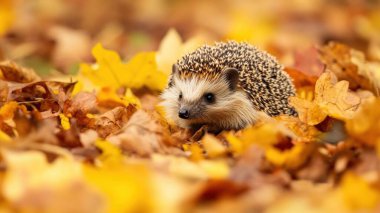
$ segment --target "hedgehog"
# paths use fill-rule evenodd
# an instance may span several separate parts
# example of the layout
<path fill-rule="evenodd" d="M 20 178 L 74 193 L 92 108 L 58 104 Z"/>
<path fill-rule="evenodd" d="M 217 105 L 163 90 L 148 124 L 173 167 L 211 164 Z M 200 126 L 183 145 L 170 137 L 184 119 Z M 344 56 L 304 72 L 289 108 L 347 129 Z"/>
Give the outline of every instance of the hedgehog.
<path fill-rule="evenodd" d="M 273 117 L 283 114 L 293 116 L 297 115 L 295 109 L 289 105 L 288 97 L 295 95 L 295 89 L 292 80 L 273 56 L 245 42 L 228 41 L 226 42 L 218 42 L 213 45 L 204 45 L 180 58 L 173 66 L 168 85 L 161 95 L 162 103 L 168 119 L 173 121 L 180 127 L 192 129 L 197 129 L 204 125 L 213 131 L 218 132 L 225 130 L 239 130 L 258 121 L 260 113 Z"/>

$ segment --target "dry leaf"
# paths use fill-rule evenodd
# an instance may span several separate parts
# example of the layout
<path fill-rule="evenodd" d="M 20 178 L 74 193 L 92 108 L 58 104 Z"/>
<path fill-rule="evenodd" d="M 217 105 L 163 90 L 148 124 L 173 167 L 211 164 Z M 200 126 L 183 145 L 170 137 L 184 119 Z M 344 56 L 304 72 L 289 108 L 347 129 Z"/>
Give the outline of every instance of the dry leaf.
<path fill-rule="evenodd" d="M 96 85 L 102 87 L 118 88 L 124 86 L 130 88 L 140 88 L 145 86 L 153 90 L 163 90 L 167 83 L 168 74 L 158 70 L 155 59 L 155 52 L 149 52 L 139 53 L 126 63 L 123 63 L 117 53 L 103 48 L 99 43 L 93 48 L 92 52 L 98 63 L 93 65 L 83 64 L 81 66 L 81 73 Z"/>
<path fill-rule="evenodd" d="M 37 151 L 19 152 L 2 150 L 2 154 L 5 160 L 7 167 L 7 171 L 5 175 L 2 190 L 5 199 L 14 205 L 15 209 L 19 211 L 42 212 L 89 212 L 104 212 L 105 206 L 106 205 L 100 194 L 96 192 L 85 182 L 83 178 L 80 164 L 71 159 L 59 158 L 52 163 L 48 163 L 46 158 L 42 153 Z M 67 199 L 72 200 L 71 205 L 67 205 Z"/>
<path fill-rule="evenodd" d="M 200 46 L 201 42 L 199 38 L 193 38 L 185 42 L 183 42 L 180 36 L 175 29 L 170 29 L 166 34 L 162 40 L 159 47 L 158 51 L 156 55 L 156 60 L 158 69 L 162 71 L 168 75 L 171 73 L 173 64 L 177 62 L 177 60 L 185 54 L 194 50 L 199 46 Z"/>
<path fill-rule="evenodd" d="M 379 76 L 376 70 L 374 70 L 368 67 L 369 62 L 366 62 L 365 57 L 363 53 L 340 43 L 330 42 L 328 45 L 324 46 L 320 49 L 321 58 L 326 66 L 327 70 L 331 70 L 335 74 L 339 80 L 347 80 L 349 83 L 350 89 L 358 89 L 360 88 L 373 91 L 376 94 L 378 94 L 379 86 Z"/>
<path fill-rule="evenodd" d="M 111 134 L 115 133 L 122 129 L 124 125 L 125 125 L 132 115 L 136 110 L 131 104 L 130 106 L 126 107 L 119 106 L 109 111 L 108 111 L 96 118 L 94 125 L 95 130 L 96 130 L 101 138 L 104 138 Z"/>
<path fill-rule="evenodd" d="M 123 128 L 119 134 L 113 135 L 106 139 L 113 143 L 120 145 L 120 147 L 129 152 L 144 156 L 150 155 L 154 152 L 161 150 L 163 145 L 163 141 L 161 133 L 163 131 L 161 126 L 147 113 L 140 110 L 135 113 L 132 116 Z"/>
<path fill-rule="evenodd" d="M 369 103 L 363 104 L 359 112 L 351 119 L 347 120 L 346 125 L 347 130 L 348 134 L 356 140 L 366 144 L 374 146 L 380 136 L 380 112 L 379 110 L 380 100 L 376 99 L 375 101 Z"/>
<path fill-rule="evenodd" d="M 300 120 L 310 125 L 315 125 L 320 123 L 328 116 L 343 120 L 352 118 L 357 110 L 361 102 L 361 98 L 354 93 L 349 91 L 347 81 L 339 81 L 338 83 L 334 73 L 328 72 L 321 75 L 316 84 L 315 89 L 315 97 L 313 101 L 304 100 L 296 97 L 291 97 L 290 102 L 295 108 L 299 114 Z"/>
<path fill-rule="evenodd" d="M 11 61 L 4 61 L 0 63 L 0 71 L 2 74 L 0 77 L 4 80 L 8 81 L 12 81 L 20 83 L 29 83 L 41 80 L 39 76 L 31 69 L 21 67 L 15 63 Z"/>
<path fill-rule="evenodd" d="M 215 136 L 208 134 L 207 134 L 202 138 L 201 142 L 205 150 L 210 158 L 221 156 L 226 153 L 227 149 L 226 148 Z"/>

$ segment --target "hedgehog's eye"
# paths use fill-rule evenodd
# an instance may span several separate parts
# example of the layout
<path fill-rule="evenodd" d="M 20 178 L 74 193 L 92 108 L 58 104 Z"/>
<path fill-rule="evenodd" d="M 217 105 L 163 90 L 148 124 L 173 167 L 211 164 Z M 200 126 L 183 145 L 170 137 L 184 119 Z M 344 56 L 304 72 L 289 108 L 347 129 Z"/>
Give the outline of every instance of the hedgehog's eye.
<path fill-rule="evenodd" d="M 209 103 L 213 103 L 215 101 L 215 97 L 213 93 L 207 93 L 204 95 L 204 99 Z"/>
<path fill-rule="evenodd" d="M 179 100 L 181 100 L 183 95 L 182 96 L 182 91 L 179 95 Z"/>

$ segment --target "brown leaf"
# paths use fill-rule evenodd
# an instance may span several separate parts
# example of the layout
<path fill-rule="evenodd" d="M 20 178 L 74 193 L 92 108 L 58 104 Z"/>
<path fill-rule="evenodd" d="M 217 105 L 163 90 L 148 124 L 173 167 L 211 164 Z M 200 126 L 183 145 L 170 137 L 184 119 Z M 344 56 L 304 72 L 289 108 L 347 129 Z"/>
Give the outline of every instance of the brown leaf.
<path fill-rule="evenodd" d="M 294 68 L 309 77 L 319 77 L 323 72 L 325 67 L 323 63 L 322 63 L 318 53 L 318 49 L 314 47 L 310 47 L 301 51 L 296 51 L 294 58 L 295 62 L 294 63 Z"/>
<path fill-rule="evenodd" d="M 32 69 L 24 68 L 11 61 L 2 61 L 4 62 L 0 62 L 0 70 L 5 81 L 12 81 L 20 83 L 28 83 L 41 80 L 40 79 L 40 78 Z"/>
<path fill-rule="evenodd" d="M 9 87 L 7 83 L 4 81 L 0 80 L 0 103 L 4 103 L 8 98 L 9 91 Z"/>
<path fill-rule="evenodd" d="M 318 124 L 324 120 L 328 116 L 330 116 L 339 119 L 347 119 L 352 118 L 359 106 L 361 102 L 361 98 L 354 93 L 349 91 L 347 81 L 339 81 L 338 83 L 334 73 L 328 72 L 320 76 L 316 84 L 315 89 L 315 97 L 313 101 L 305 100 L 301 99 L 297 97 L 291 97 L 290 100 L 291 105 L 293 105 L 299 114 L 300 120 L 310 125 L 314 125 Z"/>
<path fill-rule="evenodd" d="M 248 190 L 248 189 L 247 185 L 241 183 L 237 183 L 230 180 L 208 180 L 210 181 L 206 181 L 200 188 L 199 191 L 195 193 L 194 198 L 192 198 L 192 202 L 198 203 L 206 203 L 220 199 L 224 199 L 234 197 L 236 197 L 242 194 Z"/>
<path fill-rule="evenodd" d="M 270 165 L 265 159 L 265 150 L 255 145 L 253 145 L 248 148 L 238 160 L 235 166 L 232 168 L 230 178 L 234 181 L 241 184 L 246 184 L 253 188 L 259 188 L 267 184 L 274 184 L 280 186 L 285 186 L 289 184 L 290 178 L 288 174 L 284 171 L 274 171 Z"/>
<path fill-rule="evenodd" d="M 77 114 L 78 113 L 82 113 L 84 114 L 89 113 L 95 110 L 96 106 L 96 97 L 94 93 L 86 92 L 80 92 L 74 96 L 69 102 L 70 103 L 64 103 L 66 104 L 65 113 L 69 113 L 73 115 Z"/>
<path fill-rule="evenodd" d="M 51 110 L 53 114 L 54 113 L 63 110 L 64 106 L 64 102 L 68 99 L 71 92 L 76 82 L 70 83 L 59 82 L 53 81 L 39 81 L 34 83 L 22 84 L 10 84 L 9 90 L 8 101 L 15 101 L 21 104 L 25 105 L 31 110 L 36 109 L 40 112 L 47 111 Z"/>
<path fill-rule="evenodd" d="M 302 168 L 297 171 L 295 171 L 295 175 L 297 179 L 308 180 L 317 182 L 326 181 L 327 177 L 328 177 L 329 167 L 330 167 L 328 159 L 317 152 L 314 152 L 310 158 L 309 162 L 302 167 Z"/>
<path fill-rule="evenodd" d="M 311 86 L 314 86 L 318 78 L 315 76 L 308 75 L 301 71 L 297 69 L 289 67 L 285 67 L 284 71 L 285 70 L 293 80 L 293 82 L 296 88 Z"/>
<path fill-rule="evenodd" d="M 121 107 L 123 106 L 116 107 L 113 109 L 104 113 L 97 118 L 94 125 L 94 128 L 98 133 L 100 137 L 104 138 L 110 135 L 111 134 L 115 133 L 122 129 L 123 127 L 127 122 L 131 116 L 136 110 L 136 109 L 133 105 L 129 105 L 126 107 Z"/>
<path fill-rule="evenodd" d="M 330 43 L 320 48 L 320 52 L 321 58 L 325 65 L 327 69 L 332 71 L 336 75 L 339 80 L 347 80 L 349 83 L 349 88 L 355 90 L 360 88 L 373 91 L 374 92 L 379 90 L 374 86 L 378 84 L 376 81 L 375 85 L 372 81 L 374 78 L 374 73 L 368 72 L 367 63 L 365 57 L 363 53 L 357 50 L 351 48 L 343 44 L 338 43 L 334 42 L 330 42 Z"/>
<path fill-rule="evenodd" d="M 162 134 L 163 130 L 161 126 L 148 113 L 140 110 L 135 112 L 119 134 L 108 137 L 107 140 L 116 144 L 118 144 L 125 150 L 129 152 L 139 154 L 137 155 L 145 156 L 149 155 L 154 152 L 158 151 L 162 151 L 163 147 L 163 141 Z"/>

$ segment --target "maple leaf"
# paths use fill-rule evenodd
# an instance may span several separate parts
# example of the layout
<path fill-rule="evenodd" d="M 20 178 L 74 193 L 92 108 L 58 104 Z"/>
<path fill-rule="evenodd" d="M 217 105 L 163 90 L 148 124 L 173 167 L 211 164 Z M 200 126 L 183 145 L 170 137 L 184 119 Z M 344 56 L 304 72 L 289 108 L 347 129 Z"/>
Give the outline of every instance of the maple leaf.
<path fill-rule="evenodd" d="M 136 89 L 145 86 L 153 90 L 163 90 L 165 87 L 167 82 L 168 74 L 162 72 L 157 69 L 154 52 L 147 52 L 139 53 L 126 63 L 122 62 L 119 55 L 115 52 L 103 48 L 101 44 L 98 44 L 93 48 L 92 53 L 97 62 L 95 65 L 81 64 L 81 73 L 96 85 L 102 87 L 109 87 L 118 88 L 123 86 Z"/>
<path fill-rule="evenodd" d="M 124 93 L 119 95 L 115 89 L 109 88 L 103 88 L 98 92 L 97 97 L 97 102 L 98 100 L 100 106 L 113 107 L 119 106 L 123 106 L 127 107 L 127 106 L 131 105 L 137 108 L 141 108 L 141 104 L 139 99 L 132 93 L 131 89 L 127 88 Z"/>
<path fill-rule="evenodd" d="M 353 93 L 348 90 L 348 85 L 349 85 L 347 81 L 340 81 L 338 82 L 334 74 L 330 72 L 326 72 L 320 76 L 316 83 L 315 88 L 315 97 L 313 101 L 305 100 L 295 97 L 291 97 L 290 100 L 291 105 L 293 105 L 299 114 L 300 120 L 310 125 L 315 125 L 320 123 L 328 116 L 343 120 L 348 119 L 353 117 L 359 106 L 361 102 L 361 98 L 357 95 Z"/>

